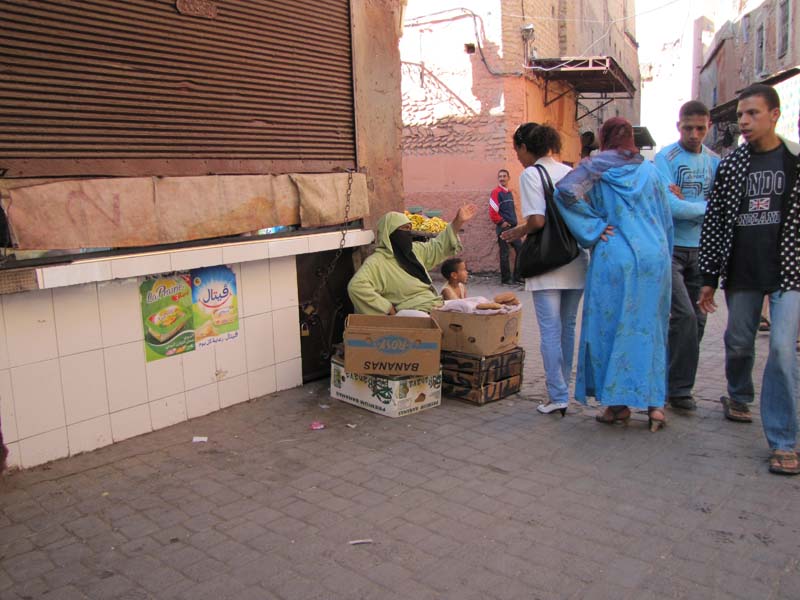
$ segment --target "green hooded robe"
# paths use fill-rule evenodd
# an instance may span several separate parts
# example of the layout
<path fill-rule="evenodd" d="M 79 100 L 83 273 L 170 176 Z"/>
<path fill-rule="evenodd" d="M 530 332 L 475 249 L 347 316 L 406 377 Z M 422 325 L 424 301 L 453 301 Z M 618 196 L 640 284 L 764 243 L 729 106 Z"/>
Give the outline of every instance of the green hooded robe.
<path fill-rule="evenodd" d="M 348 292 L 357 313 L 368 314 L 387 314 L 393 305 L 396 310 L 411 309 L 429 312 L 435 307 L 442 305 L 443 301 L 431 282 L 424 283 L 404 270 L 395 258 L 389 236 L 399 227 L 411 222 L 404 214 L 397 212 L 389 212 L 377 222 L 377 246 L 373 254 L 367 258 L 348 284 Z M 412 248 L 415 255 L 425 269 L 430 270 L 447 258 L 461 251 L 462 246 L 450 223 L 436 238 L 426 242 L 414 242 Z"/>

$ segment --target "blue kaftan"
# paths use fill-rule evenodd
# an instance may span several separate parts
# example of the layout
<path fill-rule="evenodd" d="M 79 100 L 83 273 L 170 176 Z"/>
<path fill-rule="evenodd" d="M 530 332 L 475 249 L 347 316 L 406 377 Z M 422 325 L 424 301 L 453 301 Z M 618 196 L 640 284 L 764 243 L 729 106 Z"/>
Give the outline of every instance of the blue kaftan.
<path fill-rule="evenodd" d="M 668 183 L 650 162 L 642 162 L 641 156 L 611 150 L 587 159 L 557 184 L 556 200 L 568 226 L 582 246 L 592 249 L 587 276 L 579 348 L 575 395 L 577 400 L 585 404 L 587 396 L 594 396 L 601 405 L 625 405 L 633 408 L 662 407 L 665 401 L 667 373 L 667 338 L 671 291 L 671 260 L 673 240 L 673 226 L 668 199 Z M 603 241 L 599 238 L 608 224 L 614 227 L 614 235 Z"/>

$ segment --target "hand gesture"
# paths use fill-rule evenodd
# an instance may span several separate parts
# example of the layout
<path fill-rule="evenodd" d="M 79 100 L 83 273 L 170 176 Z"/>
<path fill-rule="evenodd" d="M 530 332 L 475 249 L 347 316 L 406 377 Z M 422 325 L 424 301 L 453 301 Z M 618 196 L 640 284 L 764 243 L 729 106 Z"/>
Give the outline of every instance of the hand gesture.
<path fill-rule="evenodd" d="M 478 211 L 478 207 L 473 204 L 467 204 L 459 208 L 455 218 L 452 223 L 452 226 L 455 231 L 459 231 L 464 223 L 472 219 Z"/>
<path fill-rule="evenodd" d="M 472 219 L 478 211 L 478 207 L 474 204 L 467 204 L 459 208 L 456 218 L 461 220 L 462 223 L 466 222 Z"/>

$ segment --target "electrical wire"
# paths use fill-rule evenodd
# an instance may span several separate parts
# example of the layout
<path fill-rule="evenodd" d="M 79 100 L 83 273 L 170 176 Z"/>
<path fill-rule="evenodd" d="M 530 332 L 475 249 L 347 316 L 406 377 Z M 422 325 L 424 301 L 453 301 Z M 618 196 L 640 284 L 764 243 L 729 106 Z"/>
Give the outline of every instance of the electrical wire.
<path fill-rule="evenodd" d="M 522 76 L 525 71 L 497 71 L 490 66 L 487 60 L 482 47 L 481 39 L 485 39 L 485 29 L 482 17 L 471 10 L 463 7 L 459 7 L 432 13 L 404 21 L 404 25 L 414 27 L 437 22 L 445 19 L 430 19 L 430 18 L 460 10 L 460 14 L 453 18 L 464 18 L 471 17 L 473 21 L 473 27 L 476 43 L 476 47 L 479 53 L 481 59 L 489 73 L 495 76 Z M 480 31 L 477 25 L 480 23 Z"/>
<path fill-rule="evenodd" d="M 508 17 L 529 18 L 544 21 L 562 21 L 584 23 L 592 23 L 603 24 L 607 22 L 605 20 L 591 19 L 566 19 L 557 17 L 545 16 L 530 16 L 509 14 Z M 686 0 L 670 0 L 669 2 L 653 8 L 624 17 L 612 20 L 611 23 L 614 23 L 627 20 L 658 11 L 678 2 L 682 2 Z"/>
<path fill-rule="evenodd" d="M 522 75 L 522 72 L 496 72 L 491 68 L 486 59 L 480 41 L 480 36 L 477 25 L 478 20 L 481 24 L 481 32 L 485 33 L 482 17 L 471 10 L 463 7 L 454 7 L 405 20 L 404 24 L 411 26 L 419 26 L 423 24 L 432 23 L 438 21 L 430 18 L 454 12 L 460 11 L 460 16 L 472 16 L 476 40 L 476 46 L 487 69 L 492 75 Z M 589 51 L 599 43 L 607 38 L 616 24 L 625 21 L 660 10 L 684 0 L 671 0 L 656 7 L 630 15 L 611 20 L 605 33 L 593 42 L 576 56 L 570 58 L 586 58 Z M 605 23 L 605 20 L 585 19 L 563 19 L 558 17 L 514 15 L 507 16 L 534 20 L 563 21 L 585 23 Z M 525 70 L 542 71 L 547 72 L 559 69 L 569 64 L 570 60 L 551 67 L 540 67 L 523 64 L 521 68 Z"/>

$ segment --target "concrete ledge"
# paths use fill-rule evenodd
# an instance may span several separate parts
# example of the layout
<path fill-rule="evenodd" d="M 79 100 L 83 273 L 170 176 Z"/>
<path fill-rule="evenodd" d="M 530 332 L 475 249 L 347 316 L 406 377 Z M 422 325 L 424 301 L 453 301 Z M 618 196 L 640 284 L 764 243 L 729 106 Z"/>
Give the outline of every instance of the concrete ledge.
<path fill-rule="evenodd" d="M 142 276 L 171 271 L 177 271 L 221 264 L 233 264 L 338 249 L 342 235 L 338 231 L 317 234 L 303 235 L 273 240 L 261 240 L 203 246 L 180 250 L 173 250 L 75 261 L 71 264 L 37 268 L 36 273 L 39 290 Z M 350 231 L 346 233 L 345 248 L 366 245 L 373 241 L 374 235 L 371 230 Z"/>

